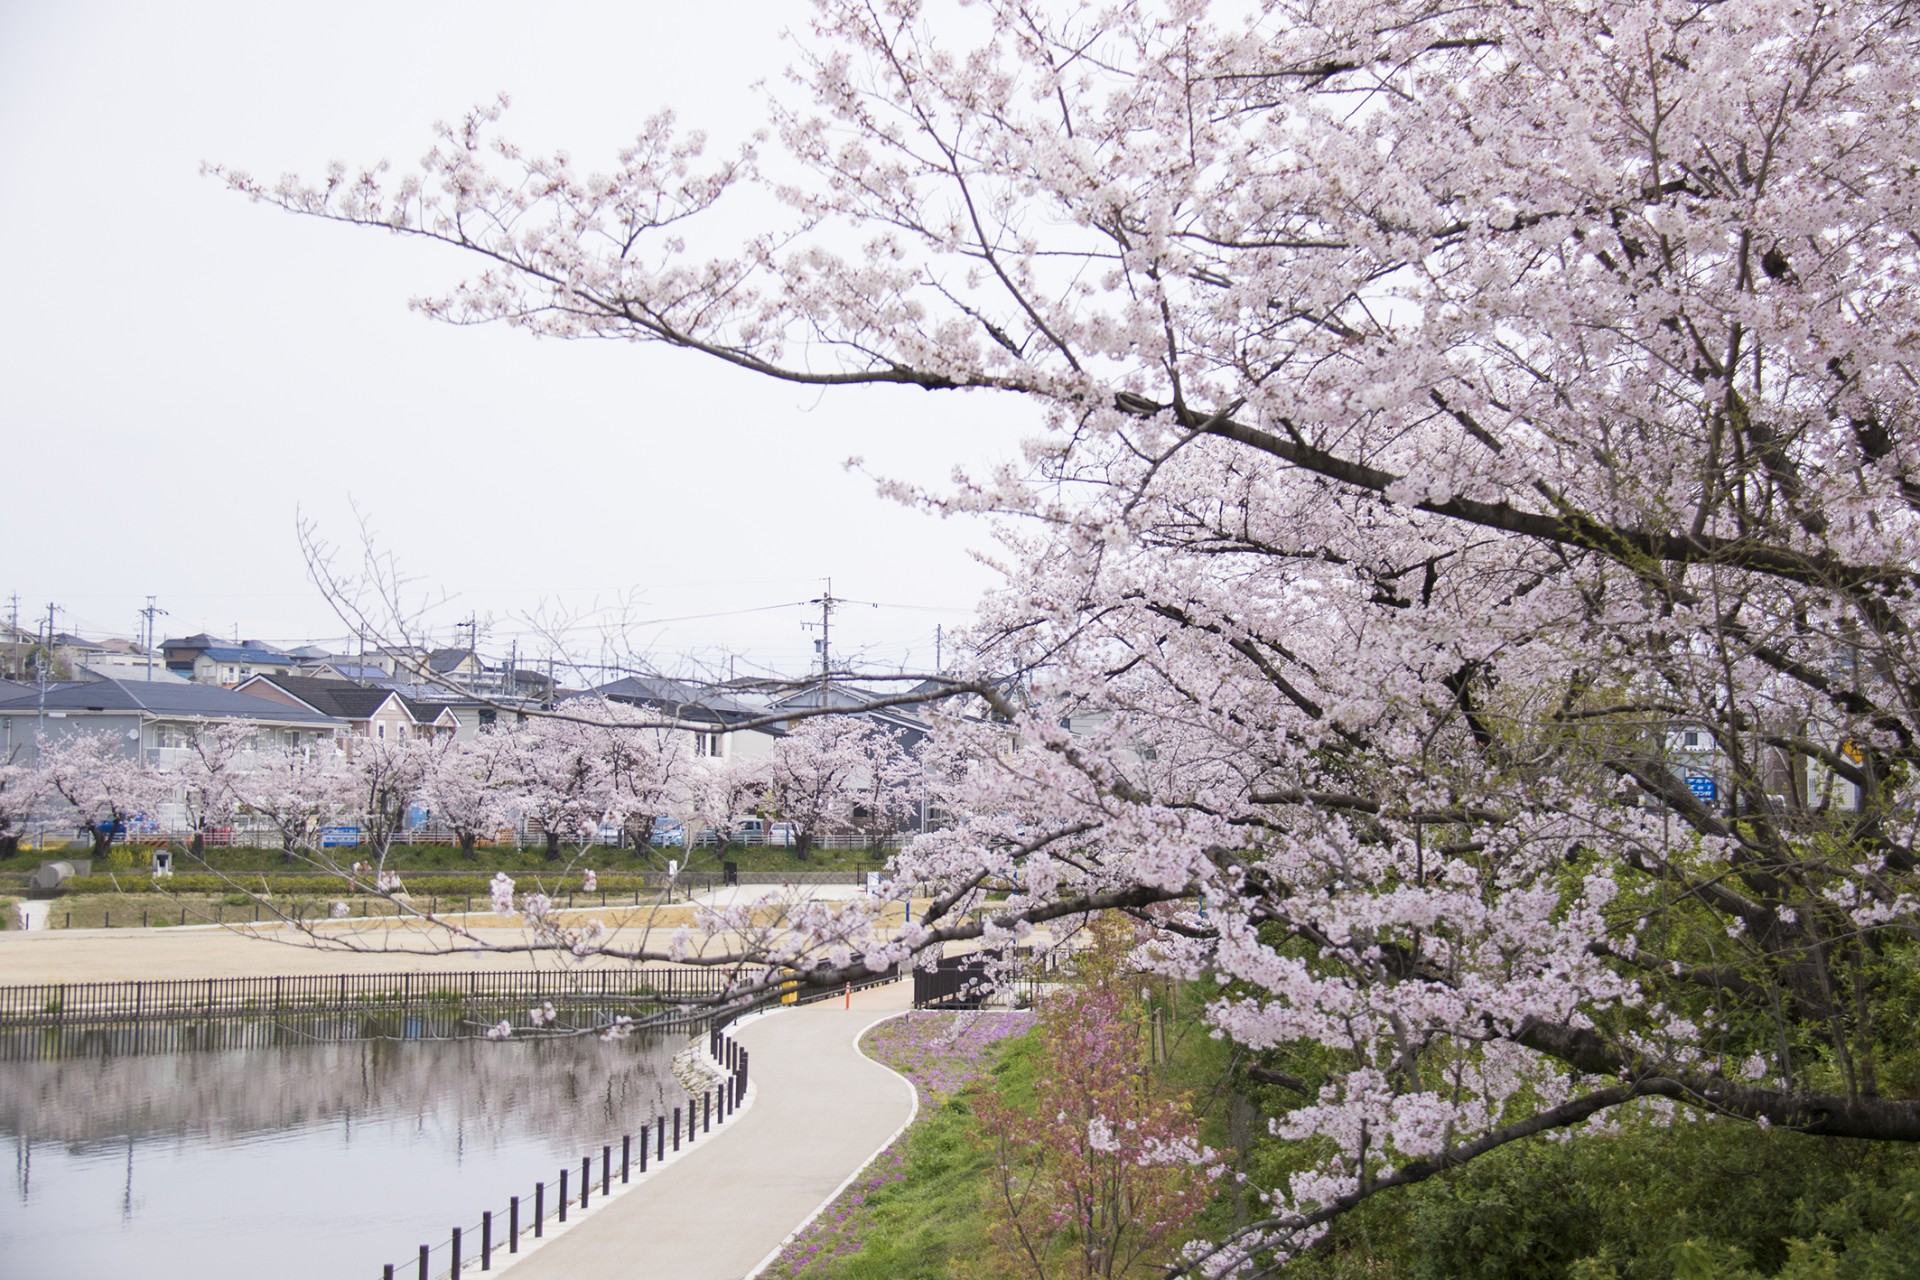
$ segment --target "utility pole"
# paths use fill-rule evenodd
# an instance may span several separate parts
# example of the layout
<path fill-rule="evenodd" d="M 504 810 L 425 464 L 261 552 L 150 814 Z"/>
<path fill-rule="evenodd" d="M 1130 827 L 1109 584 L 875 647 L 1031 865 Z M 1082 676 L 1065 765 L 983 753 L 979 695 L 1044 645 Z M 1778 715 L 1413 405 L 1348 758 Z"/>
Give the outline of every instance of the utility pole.
<path fill-rule="evenodd" d="M 156 616 L 168 616 L 168 611 L 156 607 L 156 596 L 148 595 L 146 608 L 139 612 L 145 621 L 146 679 L 150 684 L 153 676 L 153 658 L 154 620 Z"/>
<path fill-rule="evenodd" d="M 816 644 L 821 660 L 821 682 L 823 687 L 829 682 L 832 673 L 830 640 L 831 634 L 831 618 L 833 610 L 843 602 L 832 594 L 830 577 L 825 580 L 827 585 L 824 595 L 812 599 L 807 603 L 820 605 L 821 616 L 819 624 L 803 624 L 809 626 L 818 625 L 822 634 Z"/>
<path fill-rule="evenodd" d="M 47 608 L 45 637 L 36 665 L 39 701 L 36 728 L 37 737 L 43 737 L 46 712 L 47 668 L 52 651 L 56 605 L 49 601 Z"/>
<path fill-rule="evenodd" d="M 944 674 L 944 669 L 942 656 L 943 648 L 943 624 L 936 624 L 936 653 L 935 674 Z"/>
<path fill-rule="evenodd" d="M 477 614 L 470 614 L 470 619 L 454 623 L 456 630 L 463 628 L 467 629 L 469 634 L 468 652 L 470 663 L 476 668 L 476 672 L 469 676 L 469 680 L 477 683 L 477 669 L 479 665 L 477 654 Z"/>

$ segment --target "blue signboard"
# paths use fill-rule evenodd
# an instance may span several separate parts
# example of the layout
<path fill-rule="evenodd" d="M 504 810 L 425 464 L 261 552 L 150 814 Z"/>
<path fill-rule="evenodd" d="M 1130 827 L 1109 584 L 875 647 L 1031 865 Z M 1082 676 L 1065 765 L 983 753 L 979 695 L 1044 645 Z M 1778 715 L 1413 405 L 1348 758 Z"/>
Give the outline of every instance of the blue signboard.
<path fill-rule="evenodd" d="M 319 831 L 321 848 L 359 847 L 361 832 L 358 826 L 322 826 Z"/>
<path fill-rule="evenodd" d="M 1687 787 L 1697 800 L 1709 804 L 1715 801 L 1717 793 L 1715 780 L 1711 776 L 1693 775 L 1686 779 Z"/>

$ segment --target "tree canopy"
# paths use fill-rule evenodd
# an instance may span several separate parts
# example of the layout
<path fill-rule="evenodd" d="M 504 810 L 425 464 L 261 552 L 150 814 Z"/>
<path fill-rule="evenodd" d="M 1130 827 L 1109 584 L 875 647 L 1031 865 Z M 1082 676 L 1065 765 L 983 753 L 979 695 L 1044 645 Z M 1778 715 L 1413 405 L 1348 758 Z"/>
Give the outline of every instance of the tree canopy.
<path fill-rule="evenodd" d="M 1270 1121 L 1324 1156 L 1271 1194 L 1270 1216 L 1192 1264 L 1213 1271 L 1299 1249 L 1351 1205 L 1536 1132 L 1587 1124 L 1635 1098 L 1831 1135 L 1920 1140 L 1920 1064 L 1908 1030 L 1915 997 L 1916 511 L 1916 13 L 1910 4 L 1752 0 L 1298 0 L 949 5 L 821 0 L 769 144 L 717 160 L 662 115 L 604 172 L 513 147 L 491 105 L 446 128 L 417 173 L 337 168 L 321 182 L 227 180 L 289 210 L 445 242 L 480 260 L 478 273 L 421 306 L 435 318 L 669 344 L 796 383 L 905 385 L 1038 402 L 1047 418 L 1021 464 L 913 502 L 1003 515 L 1010 577 L 977 624 L 967 686 L 1017 726 L 983 732 L 949 805 L 978 817 L 920 842 L 898 864 L 936 903 L 899 943 L 873 943 L 868 960 L 1108 907 L 1152 921 L 1155 964 L 1220 984 L 1210 1019 L 1290 1101 Z M 787 219 L 730 237 L 729 209 L 772 199 Z"/>

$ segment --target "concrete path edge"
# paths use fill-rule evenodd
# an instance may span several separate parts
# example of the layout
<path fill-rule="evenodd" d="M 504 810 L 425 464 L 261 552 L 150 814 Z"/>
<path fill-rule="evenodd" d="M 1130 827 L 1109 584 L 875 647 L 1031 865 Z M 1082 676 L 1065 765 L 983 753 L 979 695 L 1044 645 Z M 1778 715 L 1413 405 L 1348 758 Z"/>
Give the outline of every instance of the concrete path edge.
<path fill-rule="evenodd" d="M 744 1280 L 756 1280 L 778 1259 L 785 1249 L 842 1195 L 878 1157 L 894 1145 L 916 1120 L 920 1106 L 920 1093 L 910 1079 L 897 1072 L 892 1073 L 910 1089 L 911 1105 L 907 1119 L 872 1152 L 747 1274 Z M 859 1042 L 876 1027 L 893 1019 L 905 1016 L 913 1010 L 900 1010 L 877 1019 L 862 1028 L 854 1042 L 855 1053 L 887 1071 L 894 1070 L 870 1057 Z"/>

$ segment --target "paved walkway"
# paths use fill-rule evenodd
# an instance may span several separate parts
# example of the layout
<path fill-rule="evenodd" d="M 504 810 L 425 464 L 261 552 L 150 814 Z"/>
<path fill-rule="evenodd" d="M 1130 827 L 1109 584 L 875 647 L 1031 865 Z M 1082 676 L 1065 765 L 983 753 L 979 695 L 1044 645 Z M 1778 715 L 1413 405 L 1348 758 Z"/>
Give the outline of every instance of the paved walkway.
<path fill-rule="evenodd" d="M 837 999 L 768 1015 L 741 1026 L 735 1036 L 749 1052 L 754 1103 L 714 1136 L 595 1209 L 512 1264 L 512 1280 L 742 1280 L 885 1145 L 913 1114 L 916 1098 L 909 1082 L 859 1054 L 855 1043 L 867 1027 L 911 1005 L 912 983 L 898 982 L 854 994 L 851 1012 Z"/>

